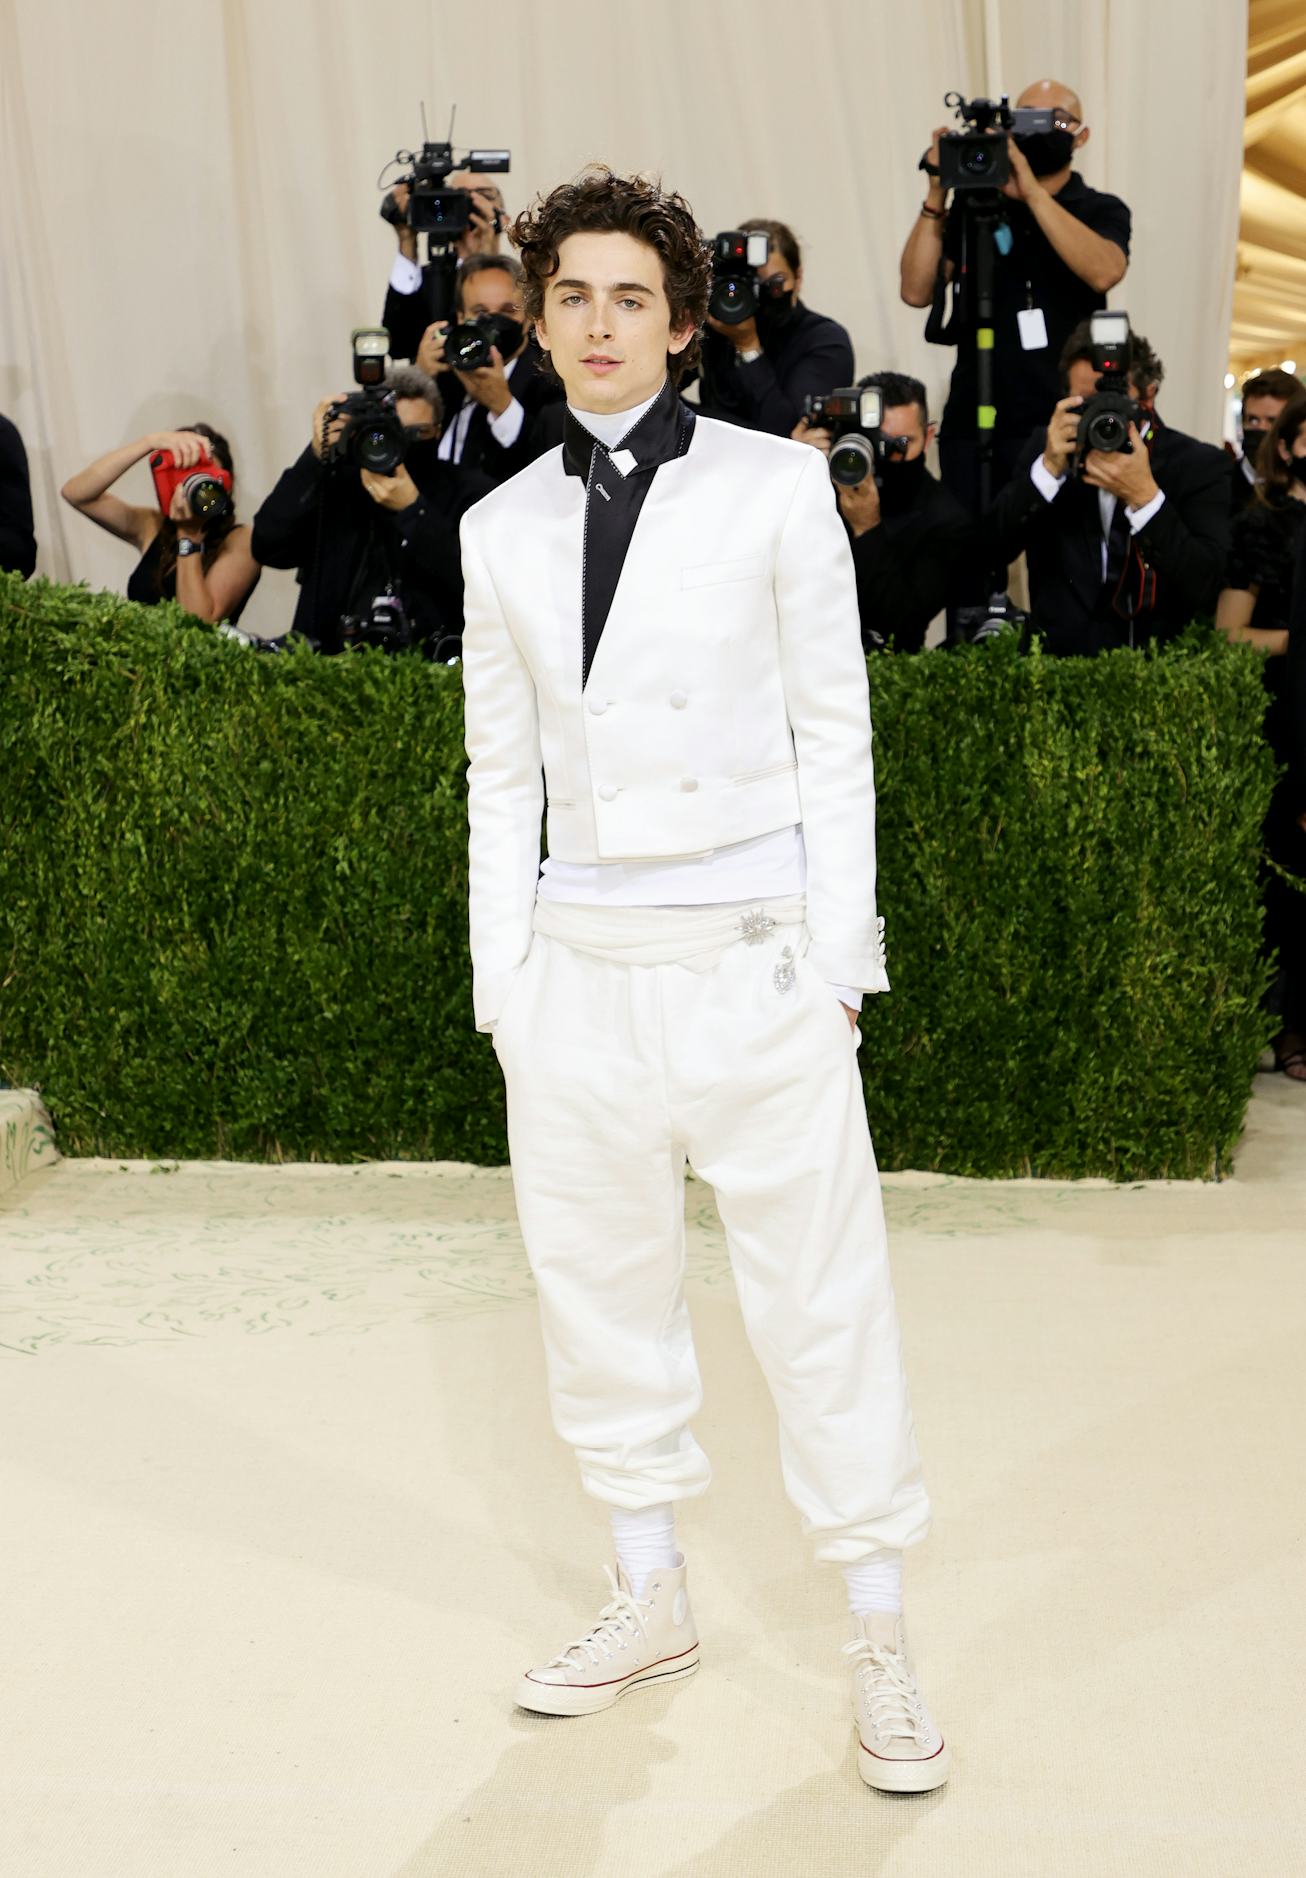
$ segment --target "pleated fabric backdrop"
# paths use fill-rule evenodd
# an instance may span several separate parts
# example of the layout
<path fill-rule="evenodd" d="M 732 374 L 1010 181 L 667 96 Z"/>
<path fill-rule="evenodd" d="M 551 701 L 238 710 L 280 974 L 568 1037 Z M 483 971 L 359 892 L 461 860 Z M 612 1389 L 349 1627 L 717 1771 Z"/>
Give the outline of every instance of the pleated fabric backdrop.
<path fill-rule="evenodd" d="M 1237 228 L 1247 22 L 1238 0 L 820 0 L 798 7 L 767 0 L 614 0 L 598 11 L 501 0 L 492 9 L 418 0 L 215 0 L 208 6 L 0 0 L 0 140 L 6 201 L 0 220 L 0 408 L 21 427 L 31 457 L 41 573 L 122 589 L 132 554 L 59 503 L 60 482 L 96 454 L 147 431 L 205 418 L 232 438 L 246 517 L 305 440 L 314 403 L 347 385 L 349 328 L 379 319 L 394 234 L 377 216 L 375 179 L 387 156 L 420 140 L 419 100 L 439 137 L 456 102 L 455 142 L 511 147 L 510 209 L 593 159 L 656 172 L 688 196 L 708 233 L 759 213 L 790 221 L 805 246 L 804 300 L 850 326 L 861 372 L 891 365 L 919 372 L 938 396 L 952 356 L 923 342 L 923 316 L 899 301 L 897 257 L 923 191 L 915 165 L 950 88 L 993 95 L 1053 75 L 1079 90 L 1093 134 L 1080 162 L 1088 182 L 1123 195 L 1134 209 L 1135 262 L 1114 297 L 1159 348 L 1168 368 L 1163 410 L 1174 425 L 1219 438 Z M 270 632 L 288 623 L 291 577 L 267 574 L 246 621 Z M 139 467 L 122 486 L 129 499 L 149 500 L 148 473 Z"/>

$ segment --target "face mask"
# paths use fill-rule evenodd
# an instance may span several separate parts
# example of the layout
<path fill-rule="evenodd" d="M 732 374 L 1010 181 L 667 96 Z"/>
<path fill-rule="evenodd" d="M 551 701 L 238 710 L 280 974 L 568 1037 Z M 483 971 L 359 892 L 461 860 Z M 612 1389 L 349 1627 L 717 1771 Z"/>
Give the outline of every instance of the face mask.
<path fill-rule="evenodd" d="M 1289 481 L 1306 488 L 1306 455 L 1293 455 L 1288 466 Z"/>
<path fill-rule="evenodd" d="M 922 487 L 926 468 L 924 454 L 908 461 L 896 457 L 887 459 L 882 466 L 880 484 L 880 503 L 882 512 L 886 515 L 903 513 L 915 503 Z"/>
<path fill-rule="evenodd" d="M 756 316 L 759 329 L 773 335 L 783 332 L 797 316 L 796 295 L 785 292 L 774 293 L 764 288 L 759 297 L 758 311 Z"/>
<path fill-rule="evenodd" d="M 1016 137 L 1015 141 L 1036 177 L 1051 175 L 1065 168 L 1071 161 L 1074 145 L 1074 132 L 1058 129 L 1053 131 L 1028 134 Z"/>
<path fill-rule="evenodd" d="M 525 329 L 522 323 L 508 315 L 495 313 L 481 316 L 476 323 L 489 335 L 492 344 L 496 346 L 505 363 L 517 352 L 525 336 Z"/>
<path fill-rule="evenodd" d="M 405 450 L 404 465 L 415 480 L 419 479 L 438 463 L 438 439 L 410 439 Z"/>

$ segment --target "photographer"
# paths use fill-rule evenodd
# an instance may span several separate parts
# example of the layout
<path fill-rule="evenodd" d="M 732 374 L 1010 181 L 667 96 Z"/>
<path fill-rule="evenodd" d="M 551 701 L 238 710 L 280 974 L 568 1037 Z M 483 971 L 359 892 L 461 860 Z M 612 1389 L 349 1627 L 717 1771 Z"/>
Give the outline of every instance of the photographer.
<path fill-rule="evenodd" d="M 1302 393 L 1301 380 L 1281 368 L 1256 373 L 1246 380 L 1242 394 L 1240 416 L 1242 452 L 1234 457 L 1231 466 L 1231 508 L 1235 516 L 1252 505 L 1262 481 L 1259 465 L 1259 449 L 1287 404 Z"/>
<path fill-rule="evenodd" d="M 313 414 L 310 443 L 283 475 L 254 518 L 254 551 L 264 565 L 297 569 L 301 589 L 292 627 L 319 650 L 332 654 L 361 641 L 399 650 L 411 643 L 445 658 L 454 650 L 462 629 L 462 573 L 458 531 L 461 514 L 493 486 L 481 474 L 438 459 L 439 399 L 432 377 L 413 366 L 391 367 L 386 380 L 405 439 L 404 458 L 389 475 L 358 466 L 339 452 L 348 419 L 333 409 L 345 399 L 324 399 Z"/>
<path fill-rule="evenodd" d="M 1196 614 L 1213 610 L 1229 549 L 1228 478 L 1224 453 L 1164 425 L 1154 405 L 1164 368 L 1142 334 L 1129 333 L 1124 353 L 1129 389 L 1136 404 L 1136 417 L 1120 425 L 1122 447 L 1109 450 L 1081 447 L 1080 411 L 1098 390 L 1100 370 L 1088 321 L 1072 333 L 1060 357 L 1062 395 L 1046 427 L 1036 432 L 985 521 L 1007 562 L 1027 551 L 1033 624 L 1052 653 L 1090 653 L 1176 637 Z"/>
<path fill-rule="evenodd" d="M 851 539 L 863 650 L 921 651 L 931 620 L 975 578 L 977 527 L 958 502 L 929 472 L 924 456 L 935 429 L 928 416 L 925 388 L 919 380 L 898 372 L 879 372 L 860 379 L 858 389 L 878 388 L 884 401 L 880 428 L 886 448 L 877 473 L 854 485 L 835 484 L 840 510 Z M 791 434 L 830 455 L 831 432 L 802 418 Z"/>
<path fill-rule="evenodd" d="M 1232 641 L 1251 644 L 1266 654 L 1263 674 L 1268 696 L 1264 733 L 1285 773 L 1277 779 L 1264 826 L 1265 848 L 1272 861 L 1295 881 L 1270 868 L 1264 872 L 1265 946 L 1279 957 L 1270 1006 L 1281 1021 L 1272 1045 L 1277 1067 L 1293 1080 L 1306 1081 L 1306 895 L 1296 883 L 1306 883 L 1306 584 L 1306 395 L 1299 386 L 1297 396 L 1282 407 L 1259 451 L 1260 476 L 1255 497 L 1235 519 L 1226 581 L 1216 606 L 1216 627 Z"/>
<path fill-rule="evenodd" d="M 740 231 L 765 233 L 771 246 L 759 283 L 757 316 L 730 325 L 708 314 L 702 337 L 699 407 L 705 415 L 789 438 L 804 409 L 806 398 L 851 383 L 854 368 L 852 343 L 846 330 L 834 320 L 810 311 L 799 298 L 802 279 L 801 253 L 795 235 L 783 222 L 756 218 L 739 224 Z"/>
<path fill-rule="evenodd" d="M 0 415 L 0 570 L 17 572 L 27 578 L 34 572 L 36 559 L 36 549 L 27 458 L 20 433 L 7 417 Z"/>
<path fill-rule="evenodd" d="M 417 362 L 418 348 L 430 322 L 430 264 L 420 266 L 417 259 L 417 232 L 407 223 L 409 184 L 402 182 L 391 187 L 384 213 L 395 227 L 398 249 L 391 271 L 381 324 L 389 331 L 392 358 Z M 472 257 L 498 255 L 507 221 L 502 193 L 495 176 L 462 170 L 450 172 L 445 182 L 450 189 L 466 189 L 471 195 L 470 224 L 452 245 L 459 265 Z"/>
<path fill-rule="evenodd" d="M 442 401 L 444 426 L 439 443 L 440 458 L 478 470 L 497 483 L 516 473 L 562 435 L 544 436 L 539 419 L 548 404 L 561 405 L 564 391 L 555 377 L 544 369 L 543 354 L 525 325 L 521 289 L 521 265 L 513 256 L 474 255 L 460 265 L 456 282 L 455 341 L 470 324 L 480 327 L 482 339 L 493 338 L 489 363 L 462 371 L 445 356 L 451 322 L 433 322 L 426 330 L 417 351 L 417 365 L 435 378 Z"/>
<path fill-rule="evenodd" d="M 1072 168 L 1073 155 L 1090 137 L 1076 93 L 1060 83 L 1045 79 L 1022 91 L 1016 106 L 1053 111 L 1054 129 L 1006 138 L 1011 173 L 1001 192 L 956 190 L 950 206 L 939 176 L 941 126 L 921 163 L 929 178 L 925 197 L 901 256 L 900 296 L 910 306 L 933 308 L 925 337 L 958 348 L 938 444 L 942 480 L 972 514 L 979 509 L 979 450 L 974 245 L 980 237 L 972 217 L 978 201 L 987 195 L 999 209 L 993 240 L 993 403 L 996 408 L 991 495 L 1007 482 L 1032 426 L 1042 423 L 1056 395 L 1058 353 L 1072 329 L 1105 303 L 1107 291 L 1125 277 L 1132 219 L 1123 201 L 1088 187 Z M 943 305 L 950 283 L 953 289 L 952 320 L 942 329 Z"/>
<path fill-rule="evenodd" d="M 152 433 L 100 457 L 64 484 L 60 494 L 70 505 L 116 537 L 130 543 L 141 556 L 126 585 L 126 598 L 144 605 L 174 599 L 189 613 L 207 622 L 237 622 L 258 581 L 261 571 L 252 549 L 250 526 L 236 522 L 234 503 L 234 465 L 227 439 L 202 422 L 174 432 Z M 156 490 L 173 482 L 164 507 L 131 504 L 112 492 L 112 485 L 132 466 L 145 458 L 162 458 L 163 468 L 155 468 Z M 188 490 L 213 502 L 205 518 L 194 515 Z M 192 473 L 180 481 L 173 472 Z"/>

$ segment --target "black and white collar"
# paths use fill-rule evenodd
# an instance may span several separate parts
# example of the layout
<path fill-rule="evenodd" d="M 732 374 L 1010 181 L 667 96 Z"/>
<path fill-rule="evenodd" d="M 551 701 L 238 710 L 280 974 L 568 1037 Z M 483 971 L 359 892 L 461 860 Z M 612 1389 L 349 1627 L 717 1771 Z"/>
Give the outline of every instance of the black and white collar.
<path fill-rule="evenodd" d="M 695 419 L 692 410 L 682 402 L 669 376 L 651 405 L 612 451 L 600 443 L 568 405 L 564 422 L 563 458 L 565 473 L 588 480 L 594 448 L 601 449 L 623 476 L 650 470 L 686 452 Z"/>

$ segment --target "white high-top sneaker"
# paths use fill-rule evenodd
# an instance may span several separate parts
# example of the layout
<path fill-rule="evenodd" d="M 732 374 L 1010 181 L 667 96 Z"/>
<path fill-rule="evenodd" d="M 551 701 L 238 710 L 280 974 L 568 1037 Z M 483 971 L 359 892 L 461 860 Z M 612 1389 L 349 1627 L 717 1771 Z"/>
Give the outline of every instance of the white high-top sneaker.
<path fill-rule="evenodd" d="M 872 1612 L 852 1617 L 852 1637 L 841 1646 L 853 1664 L 852 1689 L 853 1710 L 857 1731 L 858 1772 L 866 1784 L 885 1791 L 911 1793 L 928 1791 L 947 1782 L 952 1753 L 931 1718 L 918 1689 L 908 1654 L 904 1621 L 900 1614 Z"/>
<path fill-rule="evenodd" d="M 517 1706 L 551 1715 L 583 1715 L 612 1705 L 631 1688 L 660 1685 L 692 1674 L 699 1666 L 698 1637 L 686 1590 L 686 1558 L 680 1551 L 677 1566 L 656 1569 L 648 1574 L 643 1598 L 635 1598 L 625 1570 L 604 1565 L 613 1596 L 603 1607 L 597 1624 L 544 1665 L 525 1672 L 513 1697 Z"/>

